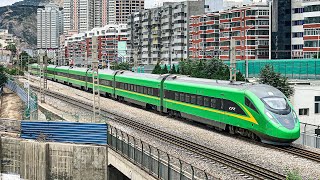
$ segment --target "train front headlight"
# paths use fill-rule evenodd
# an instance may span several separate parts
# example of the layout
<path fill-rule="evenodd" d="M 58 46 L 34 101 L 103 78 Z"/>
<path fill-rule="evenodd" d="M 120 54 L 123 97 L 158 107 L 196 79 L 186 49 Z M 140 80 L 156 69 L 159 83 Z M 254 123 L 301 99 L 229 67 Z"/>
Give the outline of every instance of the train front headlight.
<path fill-rule="evenodd" d="M 298 117 L 296 113 L 294 113 L 296 112 L 292 110 L 292 113 L 294 121 L 296 124 L 298 121 Z"/>
<path fill-rule="evenodd" d="M 275 117 L 273 116 L 271 112 L 266 109 L 265 108 L 265 113 L 268 117 L 268 118 L 274 122 L 275 123 L 279 123 Z"/>

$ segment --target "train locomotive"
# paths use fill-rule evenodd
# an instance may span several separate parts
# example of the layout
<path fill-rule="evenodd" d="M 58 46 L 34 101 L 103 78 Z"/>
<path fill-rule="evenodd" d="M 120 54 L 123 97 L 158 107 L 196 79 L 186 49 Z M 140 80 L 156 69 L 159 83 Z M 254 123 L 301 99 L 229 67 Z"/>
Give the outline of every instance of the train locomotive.
<path fill-rule="evenodd" d="M 268 85 L 239 82 L 234 82 L 196 78 L 184 76 L 167 74 L 163 75 L 146 74 L 134 73 L 129 71 L 115 70 L 99 70 L 99 89 L 100 93 L 107 97 L 115 99 L 119 101 L 126 101 L 146 108 L 151 109 L 174 116 L 202 123 L 223 131 L 228 131 L 232 134 L 237 134 L 257 140 L 261 140 L 263 143 L 279 145 L 287 145 L 299 138 L 300 134 L 300 124 L 297 116 L 290 103 L 283 93 L 273 87 Z M 92 71 L 89 69 L 64 66 L 47 66 L 47 76 L 49 80 L 58 82 L 87 91 L 92 91 L 93 86 L 92 81 Z M 39 66 L 36 63 L 31 66 L 31 74 L 38 75 Z"/>

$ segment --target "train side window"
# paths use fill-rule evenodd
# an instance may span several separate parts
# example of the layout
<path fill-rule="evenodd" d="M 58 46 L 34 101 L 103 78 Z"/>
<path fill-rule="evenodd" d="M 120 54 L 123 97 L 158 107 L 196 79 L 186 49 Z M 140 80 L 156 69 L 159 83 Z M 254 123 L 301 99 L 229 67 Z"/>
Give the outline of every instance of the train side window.
<path fill-rule="evenodd" d="M 153 88 L 153 95 L 159 97 L 159 90 L 157 88 Z"/>
<path fill-rule="evenodd" d="M 186 103 L 190 103 L 190 95 L 188 94 L 186 94 L 185 101 Z"/>
<path fill-rule="evenodd" d="M 221 109 L 221 99 L 215 98 L 211 98 L 211 102 L 210 100 L 211 104 L 211 108 L 217 109 Z"/>
<path fill-rule="evenodd" d="M 134 85 L 134 90 L 132 91 L 137 92 L 137 87 L 138 86 Z"/>
<path fill-rule="evenodd" d="M 124 85 L 124 89 L 127 90 L 128 90 L 128 84 L 126 82 Z"/>
<path fill-rule="evenodd" d="M 247 106 L 258 113 L 259 113 L 255 106 L 254 105 L 246 96 L 245 98 L 245 105 Z"/>
<path fill-rule="evenodd" d="M 179 93 L 177 92 L 175 92 L 175 96 L 174 100 L 179 101 L 180 97 L 179 98 Z"/>
<path fill-rule="evenodd" d="M 130 90 L 133 91 L 134 91 L 134 85 L 131 84 L 130 86 L 131 86 Z"/>
<path fill-rule="evenodd" d="M 143 87 L 144 90 L 143 93 L 146 94 L 148 93 L 148 91 L 147 87 Z"/>
<path fill-rule="evenodd" d="M 202 106 L 203 106 L 203 97 L 201 96 L 197 96 L 197 105 Z"/>
<path fill-rule="evenodd" d="M 210 107 L 210 101 L 209 97 L 204 97 L 204 106 L 206 107 Z"/>
<path fill-rule="evenodd" d="M 148 95 L 153 95 L 152 90 L 152 88 L 148 88 Z"/>
<path fill-rule="evenodd" d="M 196 95 L 191 95 L 191 104 L 196 104 L 197 99 L 196 101 Z"/>
<path fill-rule="evenodd" d="M 185 102 L 185 94 L 184 93 L 180 93 L 180 100 L 181 102 Z"/>
<path fill-rule="evenodd" d="M 137 86 L 137 89 L 139 93 L 143 93 L 143 87 L 141 86 Z"/>
<path fill-rule="evenodd" d="M 124 83 L 120 83 L 120 89 L 124 89 Z"/>

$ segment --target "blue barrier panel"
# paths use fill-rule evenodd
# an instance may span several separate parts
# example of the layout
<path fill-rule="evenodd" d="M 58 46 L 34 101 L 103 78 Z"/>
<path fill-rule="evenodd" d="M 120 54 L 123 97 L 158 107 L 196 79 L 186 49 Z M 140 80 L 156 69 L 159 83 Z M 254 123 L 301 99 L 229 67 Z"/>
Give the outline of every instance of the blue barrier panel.
<path fill-rule="evenodd" d="M 64 122 L 45 122 L 25 121 L 21 121 L 21 138 L 38 140 L 36 139 L 45 139 L 46 141 L 63 142 L 75 143 L 88 144 L 94 144 L 107 145 L 107 124 L 82 123 Z"/>

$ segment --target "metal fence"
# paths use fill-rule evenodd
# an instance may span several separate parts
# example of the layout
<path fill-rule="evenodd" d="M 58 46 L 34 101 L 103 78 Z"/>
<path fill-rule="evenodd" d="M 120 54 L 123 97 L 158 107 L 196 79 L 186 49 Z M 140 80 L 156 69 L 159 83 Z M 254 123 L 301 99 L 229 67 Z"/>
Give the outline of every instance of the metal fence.
<path fill-rule="evenodd" d="M 85 144 L 92 144 L 107 145 L 107 129 L 108 127 L 106 123 L 102 124 L 90 123 L 85 123 L 63 122 L 52 122 L 54 121 L 49 122 L 21 121 L 21 138 L 28 139 L 40 140 L 59 142 L 65 142 Z"/>
<path fill-rule="evenodd" d="M 215 179 L 217 179 L 203 170 L 197 168 L 185 162 L 180 159 L 173 156 L 134 137 L 114 127 L 109 126 L 108 135 L 108 141 L 109 147 L 119 153 L 132 162 L 136 165 L 143 169 L 156 178 L 166 180 L 180 179 L 180 180 Z"/>
<path fill-rule="evenodd" d="M 280 73 L 282 75 L 287 77 L 291 79 L 320 79 L 320 59 L 283 59 L 279 60 L 249 60 L 248 63 L 248 75 L 250 78 L 255 77 L 259 77 L 260 72 L 262 68 L 263 68 L 267 65 L 271 65 L 274 69 L 275 71 Z M 243 74 L 247 73 L 246 72 L 246 62 L 244 61 L 237 61 L 236 64 L 236 68 Z M 228 66 L 231 62 L 225 61 L 225 62 Z"/>
<path fill-rule="evenodd" d="M 300 137 L 299 139 L 295 141 L 295 143 L 307 146 L 318 148 L 320 148 L 320 136 L 319 132 L 320 128 L 320 125 L 314 125 L 306 123 L 300 123 L 300 127 L 301 131 Z M 319 133 L 316 133 L 317 132 Z"/>
<path fill-rule="evenodd" d="M 29 119 L 31 114 L 33 113 L 37 113 L 38 107 L 36 94 L 29 90 L 29 94 L 28 95 L 28 90 L 14 81 L 9 79 L 6 84 L 5 86 L 9 89 L 17 94 L 24 103 L 25 104 L 24 117 L 24 118 Z"/>

